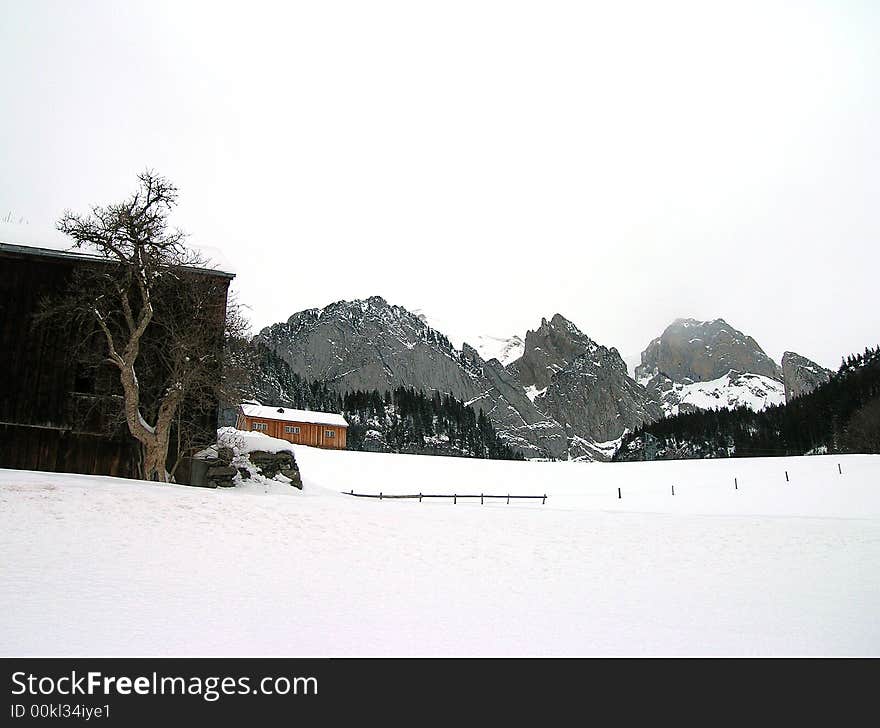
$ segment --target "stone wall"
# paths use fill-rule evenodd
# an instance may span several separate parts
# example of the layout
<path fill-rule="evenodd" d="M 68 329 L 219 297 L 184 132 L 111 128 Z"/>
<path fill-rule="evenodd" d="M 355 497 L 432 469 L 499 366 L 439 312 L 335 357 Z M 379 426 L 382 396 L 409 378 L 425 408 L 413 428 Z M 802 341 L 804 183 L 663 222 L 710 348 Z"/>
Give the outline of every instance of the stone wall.
<path fill-rule="evenodd" d="M 207 469 L 205 477 L 207 487 L 234 487 L 236 474 L 240 476 L 241 480 L 251 479 L 251 471 L 242 460 L 246 460 L 261 477 L 272 479 L 279 474 L 291 480 L 290 485 L 301 490 L 303 485 L 299 469 L 292 451 L 286 450 L 275 453 L 264 451 L 256 451 L 242 454 L 237 458 L 230 447 L 219 447 L 215 455 L 204 458 Z"/>

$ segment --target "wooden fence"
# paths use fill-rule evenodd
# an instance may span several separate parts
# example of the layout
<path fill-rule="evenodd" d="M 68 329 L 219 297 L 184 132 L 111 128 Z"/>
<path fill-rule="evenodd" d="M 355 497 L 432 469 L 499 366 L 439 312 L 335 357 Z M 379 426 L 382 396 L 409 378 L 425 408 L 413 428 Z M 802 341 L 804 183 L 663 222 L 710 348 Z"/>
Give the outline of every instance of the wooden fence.
<path fill-rule="evenodd" d="M 380 500 L 387 499 L 418 499 L 420 503 L 423 498 L 452 498 L 455 505 L 458 499 L 467 498 L 475 499 L 479 498 L 482 505 L 487 499 L 505 499 L 508 505 L 512 499 L 542 499 L 542 505 L 546 503 L 548 495 L 514 495 L 468 494 L 385 494 L 382 492 L 375 494 L 356 493 L 353 491 L 343 493 L 354 497 L 375 498 Z"/>

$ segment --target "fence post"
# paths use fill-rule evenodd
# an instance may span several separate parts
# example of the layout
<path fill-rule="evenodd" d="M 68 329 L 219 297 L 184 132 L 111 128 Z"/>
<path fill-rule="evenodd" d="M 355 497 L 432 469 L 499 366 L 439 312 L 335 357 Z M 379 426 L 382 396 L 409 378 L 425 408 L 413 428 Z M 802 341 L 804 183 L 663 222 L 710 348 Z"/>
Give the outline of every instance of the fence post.
<path fill-rule="evenodd" d="M 789 477 L 788 472 L 786 469 L 785 474 L 786 482 L 789 482 Z"/>
<path fill-rule="evenodd" d="M 457 494 L 454 494 L 454 504 L 457 504 Z"/>
<path fill-rule="evenodd" d="M 546 502 L 547 495 L 545 493 L 542 498 L 542 504 L 543 506 Z"/>
<path fill-rule="evenodd" d="M 618 498 L 621 499 L 622 499 L 621 489 L 619 486 L 618 491 Z"/>
<path fill-rule="evenodd" d="M 481 506 L 484 502 L 483 495 L 481 492 Z"/>
<path fill-rule="evenodd" d="M 675 494 L 674 487 L 674 483 L 671 487 L 671 492 L 673 497 Z"/>
<path fill-rule="evenodd" d="M 510 500 L 510 496 L 508 493 L 507 498 L 507 504 L 509 504 Z"/>
<path fill-rule="evenodd" d="M 380 490 L 379 499 L 382 500 L 383 498 L 383 494 Z"/>
<path fill-rule="evenodd" d="M 840 474 L 842 475 L 842 471 L 840 463 L 838 463 L 838 467 L 839 473 Z"/>
<path fill-rule="evenodd" d="M 735 477 L 735 490 L 738 490 L 738 478 Z"/>
<path fill-rule="evenodd" d="M 419 498 L 419 502 L 422 502 L 422 494 L 420 491 Z"/>

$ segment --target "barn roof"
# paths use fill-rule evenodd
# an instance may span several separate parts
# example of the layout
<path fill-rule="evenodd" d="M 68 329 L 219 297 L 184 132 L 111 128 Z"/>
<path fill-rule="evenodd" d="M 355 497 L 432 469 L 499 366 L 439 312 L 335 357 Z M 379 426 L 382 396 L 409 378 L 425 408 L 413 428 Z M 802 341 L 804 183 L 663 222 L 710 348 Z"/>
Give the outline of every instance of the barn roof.
<path fill-rule="evenodd" d="M 343 416 L 339 414 L 316 411 L 311 411 L 261 405 L 252 403 L 241 403 L 242 413 L 250 417 L 257 417 L 263 419 L 270 419 L 288 422 L 296 422 L 344 427 L 348 427 L 348 423 Z"/>
<path fill-rule="evenodd" d="M 105 261 L 106 259 L 85 250 L 74 248 L 72 241 L 61 233 L 50 228 L 6 223 L 0 223 L 0 251 L 20 255 L 79 260 Z M 201 254 L 206 262 L 204 267 L 193 267 L 192 270 L 216 274 L 223 277 L 231 278 L 235 276 L 234 268 L 217 248 L 187 243 L 187 247 Z"/>

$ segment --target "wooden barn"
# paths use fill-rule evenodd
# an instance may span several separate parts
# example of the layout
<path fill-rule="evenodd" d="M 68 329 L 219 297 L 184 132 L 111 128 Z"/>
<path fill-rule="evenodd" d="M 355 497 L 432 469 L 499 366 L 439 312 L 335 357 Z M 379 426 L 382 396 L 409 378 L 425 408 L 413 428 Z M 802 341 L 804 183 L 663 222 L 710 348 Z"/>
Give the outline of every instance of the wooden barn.
<path fill-rule="evenodd" d="M 8 468 L 137 477 L 139 451 L 125 424 L 118 425 L 122 399 L 118 376 L 108 365 L 96 365 L 78 358 L 84 331 L 40 322 L 36 317 L 43 299 L 65 290 L 78 267 L 107 265 L 99 257 L 46 247 L 27 241 L 23 244 L 10 241 L 4 230 L 0 228 L 0 468 Z M 217 302 L 207 326 L 217 329 L 217 346 L 222 346 L 227 293 L 233 274 L 213 270 L 191 269 L 192 274 L 214 277 Z M 212 441 L 217 427 L 217 408 L 201 408 L 187 419 L 203 430 L 206 442 Z"/>
<path fill-rule="evenodd" d="M 283 439 L 295 444 L 300 444 L 332 449 L 346 449 L 348 424 L 342 415 L 338 414 L 260 405 L 254 401 L 241 404 L 237 422 L 237 430 L 258 431 L 274 438 Z"/>

